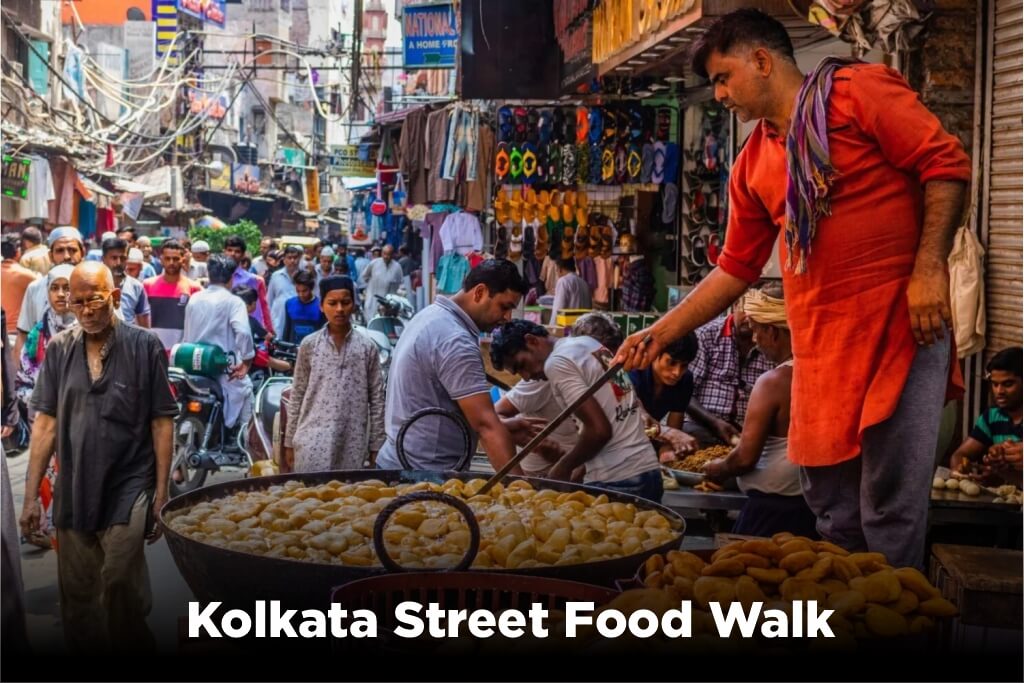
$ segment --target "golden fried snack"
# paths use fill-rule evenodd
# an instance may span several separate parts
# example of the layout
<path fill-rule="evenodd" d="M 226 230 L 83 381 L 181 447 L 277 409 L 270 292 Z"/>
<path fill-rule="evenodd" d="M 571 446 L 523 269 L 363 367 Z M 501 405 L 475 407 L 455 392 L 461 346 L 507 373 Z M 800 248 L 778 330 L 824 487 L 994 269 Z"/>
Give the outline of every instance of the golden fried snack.
<path fill-rule="evenodd" d="M 867 602 L 862 592 L 852 590 L 847 590 L 829 595 L 826 601 L 828 608 L 845 617 L 850 617 L 862 611 L 865 607 Z"/>
<path fill-rule="evenodd" d="M 909 631 L 909 626 L 905 617 L 897 612 L 884 606 L 873 605 L 867 608 L 865 615 L 865 622 L 868 629 L 874 635 L 885 637 L 892 637 L 906 635 Z"/>
<path fill-rule="evenodd" d="M 795 577 L 816 582 L 820 582 L 831 573 L 834 555 L 822 553 L 817 556 L 821 559 L 816 560 L 812 566 L 803 569 L 796 573 Z M 793 555 L 783 559 L 789 559 L 795 556 Z"/>
<path fill-rule="evenodd" d="M 911 618 L 909 622 L 909 632 L 912 634 L 917 634 L 933 630 L 935 626 L 935 621 L 927 616 L 920 615 Z"/>
<path fill-rule="evenodd" d="M 924 575 L 919 570 L 909 567 L 897 569 L 893 572 L 903 587 L 913 592 L 920 600 L 927 600 L 934 597 L 941 597 L 940 591 L 932 585 Z"/>
<path fill-rule="evenodd" d="M 835 578 L 839 580 L 847 583 L 853 579 L 863 576 L 861 570 L 847 557 L 834 556 L 832 564 L 832 573 Z"/>
<path fill-rule="evenodd" d="M 752 553 L 742 552 L 728 558 L 734 560 L 741 562 L 746 567 L 756 567 L 764 569 L 768 569 L 772 566 L 772 562 L 766 557 Z"/>
<path fill-rule="evenodd" d="M 904 589 L 895 603 L 891 603 L 889 607 L 900 614 L 904 615 L 908 615 L 918 608 L 920 601 L 916 595 L 908 589 Z"/>
<path fill-rule="evenodd" d="M 893 602 L 899 599 L 903 589 L 894 573 L 882 571 L 867 577 L 859 577 L 852 579 L 849 583 L 851 589 L 863 593 L 868 602 L 879 603 L 883 604 Z"/>
<path fill-rule="evenodd" d="M 734 541 L 716 550 L 711 556 L 711 560 L 713 563 L 724 556 L 739 554 L 744 543 L 744 541 Z"/>
<path fill-rule="evenodd" d="M 876 552 L 860 552 L 849 554 L 848 559 L 856 565 L 862 572 L 871 571 L 870 566 L 874 564 L 886 564 L 886 558 L 882 553 Z"/>
<path fill-rule="evenodd" d="M 678 574 L 683 574 L 685 569 L 689 569 L 698 576 L 706 565 L 706 562 L 698 556 L 688 551 L 676 551 L 674 550 L 667 553 L 666 558 L 673 566 Z"/>
<path fill-rule="evenodd" d="M 820 553 L 825 552 L 846 557 L 850 555 L 850 552 L 832 543 L 825 541 L 816 541 L 812 543 L 812 549 Z"/>
<path fill-rule="evenodd" d="M 782 582 L 780 586 L 780 594 L 784 600 L 791 601 L 809 601 L 813 600 L 822 603 L 826 601 L 827 596 L 823 588 L 816 583 L 791 577 Z"/>
<path fill-rule="evenodd" d="M 733 577 L 742 575 L 746 570 L 746 566 L 740 561 L 731 557 L 730 558 L 718 560 L 707 566 L 702 571 L 702 576 L 713 577 Z"/>
<path fill-rule="evenodd" d="M 765 594 L 756 580 L 749 576 L 744 575 L 738 578 L 735 585 L 735 589 L 737 598 L 744 606 L 748 607 L 755 602 L 764 602 L 766 598 Z"/>
<path fill-rule="evenodd" d="M 779 568 L 783 569 L 792 574 L 795 574 L 805 568 L 812 566 L 818 559 L 817 555 L 813 550 L 807 550 L 794 552 L 785 554 L 778 562 Z M 792 541 L 786 544 L 797 543 L 797 541 Z"/>
<path fill-rule="evenodd" d="M 938 597 L 926 600 L 920 603 L 916 611 L 921 615 L 929 617 L 952 617 L 958 615 L 958 608 L 945 598 Z"/>
<path fill-rule="evenodd" d="M 772 541 L 764 540 L 749 540 L 742 543 L 739 550 L 743 553 L 750 553 L 762 556 L 772 561 L 776 561 L 782 557 L 781 549 L 779 545 Z"/>
<path fill-rule="evenodd" d="M 797 538 L 793 538 L 780 545 L 780 557 L 783 558 L 789 555 L 802 552 L 813 552 L 811 544 L 806 540 Z"/>
<path fill-rule="evenodd" d="M 848 583 L 835 579 L 825 579 L 819 583 L 827 594 L 831 595 L 840 592 L 849 590 Z"/>
<path fill-rule="evenodd" d="M 789 578 L 789 574 L 785 570 L 776 568 L 774 569 L 763 569 L 755 567 L 747 567 L 746 574 L 763 584 L 780 584 Z"/>
<path fill-rule="evenodd" d="M 715 576 L 702 576 L 693 585 L 694 598 L 702 608 L 707 609 L 710 602 L 729 603 L 735 601 L 737 597 L 736 588 L 736 583 L 733 579 Z"/>

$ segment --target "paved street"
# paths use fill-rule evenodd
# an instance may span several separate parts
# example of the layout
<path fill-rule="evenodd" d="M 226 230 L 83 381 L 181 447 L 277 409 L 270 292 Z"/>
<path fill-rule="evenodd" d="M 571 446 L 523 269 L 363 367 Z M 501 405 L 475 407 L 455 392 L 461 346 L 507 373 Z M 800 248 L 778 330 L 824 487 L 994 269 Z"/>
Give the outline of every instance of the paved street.
<path fill-rule="evenodd" d="M 22 569 L 25 586 L 29 638 L 36 652 L 53 653 L 65 653 L 58 604 L 57 563 L 55 551 L 40 549 L 30 544 L 22 544 Z M 182 606 L 193 596 L 176 568 L 165 540 L 161 540 L 147 547 L 146 552 L 153 594 L 153 610 L 147 620 L 162 652 L 176 652 L 178 648 L 177 622 L 184 614 Z M 28 457 L 27 451 L 7 459 L 14 494 L 16 514 L 20 515 Z M 207 480 L 210 484 L 239 476 L 235 475 L 217 475 Z"/>

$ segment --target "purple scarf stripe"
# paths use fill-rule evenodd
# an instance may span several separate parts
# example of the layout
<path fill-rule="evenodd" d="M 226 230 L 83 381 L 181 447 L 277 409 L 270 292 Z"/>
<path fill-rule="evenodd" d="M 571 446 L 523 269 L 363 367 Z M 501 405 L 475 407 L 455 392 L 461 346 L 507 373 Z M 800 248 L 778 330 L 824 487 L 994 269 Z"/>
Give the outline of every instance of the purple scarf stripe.
<path fill-rule="evenodd" d="M 786 219 L 787 269 L 799 274 L 805 273 L 818 220 L 831 214 L 830 190 L 838 174 L 831 164 L 828 139 L 827 114 L 834 73 L 839 69 L 859 61 L 844 58 L 826 57 L 806 78 L 798 94 L 793 118 L 786 142 L 788 179 L 786 198 Z"/>

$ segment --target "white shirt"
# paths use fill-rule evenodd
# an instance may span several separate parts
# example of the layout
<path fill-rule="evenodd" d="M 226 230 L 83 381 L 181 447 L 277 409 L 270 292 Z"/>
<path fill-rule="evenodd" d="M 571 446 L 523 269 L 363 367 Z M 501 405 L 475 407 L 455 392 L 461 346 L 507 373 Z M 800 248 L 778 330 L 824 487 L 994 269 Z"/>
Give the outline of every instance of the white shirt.
<path fill-rule="evenodd" d="M 288 299 L 297 295 L 292 279 L 293 275 L 288 273 L 286 268 L 274 272 L 270 279 L 267 290 L 267 298 L 271 311 L 272 324 L 275 331 L 283 332 L 285 328 L 285 305 Z"/>
<path fill-rule="evenodd" d="M 553 396 L 549 382 L 536 380 L 520 381 L 504 396 L 525 418 L 538 418 L 550 422 L 561 413 L 562 409 Z M 573 416 L 565 421 L 548 437 L 560 447 L 564 453 L 569 453 L 575 446 L 578 440 L 578 428 Z M 534 472 L 546 470 L 553 464 L 535 452 L 523 458 L 522 465 L 525 471 Z"/>
<path fill-rule="evenodd" d="M 48 291 L 49 287 L 48 278 L 44 276 L 35 280 L 26 288 L 17 322 L 17 329 L 22 332 L 28 333 L 42 318 L 49 304 Z"/>
<path fill-rule="evenodd" d="M 557 315 L 562 311 L 569 309 L 590 309 L 592 305 L 590 288 L 586 281 L 576 273 L 568 273 L 558 279 L 555 289 L 555 293 L 550 320 L 550 324 L 556 324 Z"/>
<path fill-rule="evenodd" d="M 480 223 L 477 217 L 467 212 L 458 212 L 449 215 L 444 221 L 440 230 L 440 236 L 444 252 L 455 251 L 463 256 L 482 251 L 483 241 Z"/>
<path fill-rule="evenodd" d="M 191 296 L 186 308 L 182 342 L 187 343 L 203 343 L 217 346 L 226 352 L 234 354 L 237 363 L 254 358 L 255 352 L 246 306 L 243 301 L 221 285 L 212 285 L 207 289 Z M 225 374 L 218 379 L 225 397 L 225 424 L 232 428 L 238 420 L 243 408 L 252 395 L 252 384 L 248 377 L 241 380 L 232 380 Z"/>
<path fill-rule="evenodd" d="M 382 296 L 396 292 L 401 285 L 403 277 L 402 267 L 394 260 L 387 264 L 381 257 L 371 262 L 362 273 L 362 281 L 366 286 L 364 301 L 364 312 L 369 319 L 378 305 L 376 295 Z"/>
<path fill-rule="evenodd" d="M 594 394 L 611 426 L 612 436 L 603 449 L 586 463 L 585 483 L 615 482 L 628 479 L 659 468 L 657 456 L 644 430 L 644 422 L 639 399 L 626 372 L 621 372 Z M 561 411 L 591 387 L 610 365 L 613 354 L 591 337 L 570 337 L 558 341 L 543 367 L 554 397 Z"/>
<path fill-rule="evenodd" d="M 49 201 L 56 199 L 55 191 L 49 163 L 45 158 L 33 156 L 30 163 L 26 198 L 19 202 L 20 216 L 22 220 L 33 218 L 49 218 Z"/>

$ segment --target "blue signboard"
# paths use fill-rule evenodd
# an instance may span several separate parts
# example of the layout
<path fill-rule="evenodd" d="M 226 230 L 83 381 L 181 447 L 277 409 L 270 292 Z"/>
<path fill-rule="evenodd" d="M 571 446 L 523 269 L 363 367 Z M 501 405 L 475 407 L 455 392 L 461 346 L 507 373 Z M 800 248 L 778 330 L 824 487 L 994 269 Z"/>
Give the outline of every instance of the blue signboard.
<path fill-rule="evenodd" d="M 182 13 L 187 14 L 203 21 L 214 24 L 220 28 L 224 28 L 226 23 L 226 0 L 177 0 L 177 7 Z"/>
<path fill-rule="evenodd" d="M 426 68 L 455 68 L 459 37 L 455 12 L 451 4 L 416 6 L 403 9 L 403 45 L 404 65 L 407 70 Z"/>

